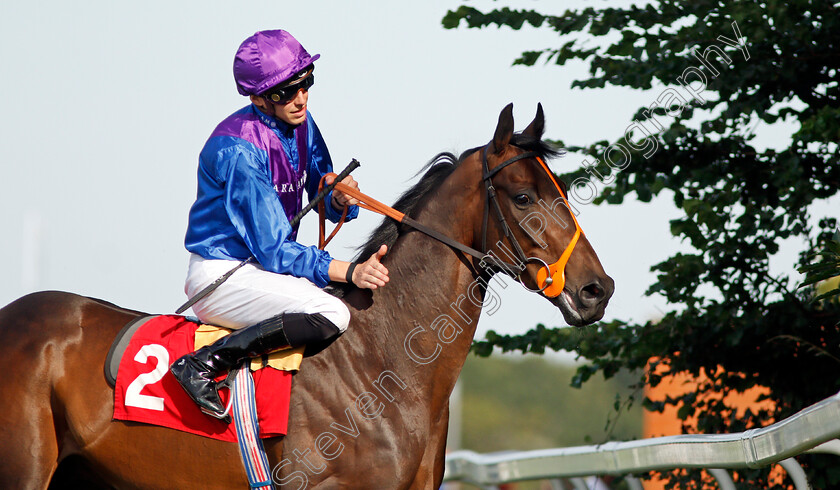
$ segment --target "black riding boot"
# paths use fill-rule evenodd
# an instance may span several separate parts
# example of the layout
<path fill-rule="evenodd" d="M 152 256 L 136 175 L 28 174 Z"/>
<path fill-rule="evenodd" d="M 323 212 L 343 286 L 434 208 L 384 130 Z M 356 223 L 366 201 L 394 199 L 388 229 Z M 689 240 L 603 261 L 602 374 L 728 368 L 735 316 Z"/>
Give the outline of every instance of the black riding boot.
<path fill-rule="evenodd" d="M 170 371 L 189 395 L 204 413 L 221 419 L 225 410 L 218 395 L 215 378 L 237 366 L 248 358 L 259 356 L 272 351 L 288 347 L 297 347 L 312 342 L 319 342 L 335 336 L 339 331 L 337 327 L 320 314 L 289 313 L 276 316 L 249 327 L 237 330 L 213 343 L 182 357 L 170 366 Z"/>

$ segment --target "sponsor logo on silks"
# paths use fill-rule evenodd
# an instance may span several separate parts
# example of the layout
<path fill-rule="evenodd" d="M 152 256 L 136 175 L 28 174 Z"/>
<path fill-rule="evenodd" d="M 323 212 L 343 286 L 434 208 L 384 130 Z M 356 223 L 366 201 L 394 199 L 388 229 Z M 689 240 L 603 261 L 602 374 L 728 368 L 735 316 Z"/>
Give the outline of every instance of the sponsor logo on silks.
<path fill-rule="evenodd" d="M 276 184 L 274 187 L 275 191 L 279 193 L 286 193 L 295 192 L 304 186 L 306 179 L 308 173 L 304 172 L 297 184 L 291 183 L 282 183 L 279 188 Z"/>

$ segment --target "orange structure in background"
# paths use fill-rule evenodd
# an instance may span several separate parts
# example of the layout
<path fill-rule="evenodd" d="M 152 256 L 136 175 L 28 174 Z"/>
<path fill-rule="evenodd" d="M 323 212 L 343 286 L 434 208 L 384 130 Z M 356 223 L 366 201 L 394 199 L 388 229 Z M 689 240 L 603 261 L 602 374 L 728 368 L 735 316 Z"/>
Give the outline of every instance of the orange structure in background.
<path fill-rule="evenodd" d="M 681 421 L 677 415 L 678 407 L 667 406 L 662 413 L 645 411 L 643 422 L 643 437 L 648 438 L 683 434 L 681 428 L 683 423 L 688 426 L 696 427 L 696 417 L 690 417 L 685 421 Z M 677 397 L 697 390 L 701 384 L 708 381 L 706 377 L 702 375 L 696 378 L 686 375 L 666 376 L 656 387 L 645 387 L 645 395 L 652 400 L 657 401 L 663 400 L 667 397 Z M 742 416 L 747 408 L 754 411 L 773 408 L 773 403 L 768 400 L 757 402 L 759 396 L 769 394 L 769 389 L 761 387 L 755 387 L 741 394 L 731 394 L 725 398 L 726 404 L 736 409 L 736 416 Z M 664 482 L 657 480 L 643 481 L 643 485 L 646 490 L 659 490 L 664 489 Z M 660 374 L 665 371 L 664 367 L 658 366 L 654 372 Z"/>

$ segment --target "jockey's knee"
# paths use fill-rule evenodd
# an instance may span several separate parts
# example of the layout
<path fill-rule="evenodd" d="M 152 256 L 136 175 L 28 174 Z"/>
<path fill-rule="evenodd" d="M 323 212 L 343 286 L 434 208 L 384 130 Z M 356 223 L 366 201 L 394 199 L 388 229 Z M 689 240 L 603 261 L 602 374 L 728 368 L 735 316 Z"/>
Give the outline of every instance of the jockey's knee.
<path fill-rule="evenodd" d="M 343 301 L 337 298 L 330 296 L 324 299 L 323 304 L 318 305 L 317 311 L 333 324 L 337 328 L 339 333 L 343 333 L 348 327 L 351 317 L 349 310 Z"/>
<path fill-rule="evenodd" d="M 340 333 L 343 333 L 348 327 L 350 322 L 351 316 L 349 310 L 345 304 L 341 301 L 337 301 L 338 305 L 335 312 L 336 318 L 334 322 L 339 329 Z"/>
<path fill-rule="evenodd" d="M 333 322 L 324 315 L 320 313 L 308 314 L 310 313 L 286 313 L 282 315 L 282 321 L 286 336 L 291 346 L 297 346 L 318 343 L 331 340 L 341 334 L 342 330 Z"/>

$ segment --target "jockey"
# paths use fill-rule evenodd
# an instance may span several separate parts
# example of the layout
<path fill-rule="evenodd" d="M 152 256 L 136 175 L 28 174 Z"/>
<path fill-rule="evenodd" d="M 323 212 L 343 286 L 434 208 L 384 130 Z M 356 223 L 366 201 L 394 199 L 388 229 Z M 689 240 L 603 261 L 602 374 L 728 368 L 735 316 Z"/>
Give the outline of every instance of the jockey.
<path fill-rule="evenodd" d="M 324 141 L 307 108 L 309 90 L 314 82 L 314 62 L 320 55 L 311 56 L 293 36 L 282 30 L 257 32 L 242 43 L 234 59 L 234 77 L 240 94 L 249 96 L 251 104 L 235 112 L 216 127 L 199 156 L 197 199 L 190 210 L 185 245 L 191 256 L 184 290 L 191 297 L 243 260 L 253 256 L 256 260 L 240 269 L 210 295 L 194 304 L 193 310 L 201 321 L 237 330 L 233 333 L 176 361 L 169 370 L 204 412 L 221 419 L 224 410 L 213 380 L 248 358 L 282 348 L 305 346 L 315 350 L 325 347 L 348 327 L 350 315 L 345 303 L 321 290 L 329 281 L 350 282 L 361 288 L 375 289 L 388 283 L 388 270 L 379 262 L 386 252 L 385 244 L 366 261 L 356 264 L 334 259 L 325 251 L 298 243 L 290 221 L 301 210 L 304 189 L 311 199 L 317 192 L 321 176 L 332 171 L 331 159 Z M 348 205 L 348 220 L 358 215 L 357 200 L 335 189 L 326 199 L 326 216 L 335 223 Z M 355 179 L 348 176 L 342 183 L 358 189 Z"/>

